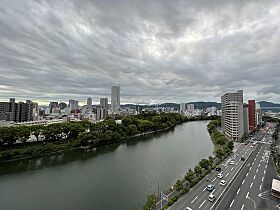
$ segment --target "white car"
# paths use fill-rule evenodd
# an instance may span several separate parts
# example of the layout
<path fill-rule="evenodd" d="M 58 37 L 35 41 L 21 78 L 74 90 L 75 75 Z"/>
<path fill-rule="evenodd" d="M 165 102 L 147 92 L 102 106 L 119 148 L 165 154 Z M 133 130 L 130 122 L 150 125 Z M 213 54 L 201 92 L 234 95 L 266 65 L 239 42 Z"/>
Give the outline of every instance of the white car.
<path fill-rule="evenodd" d="M 186 207 L 185 210 L 193 210 L 189 207 Z"/>
<path fill-rule="evenodd" d="M 229 161 L 231 162 L 228 164 L 233 165 L 236 163 L 234 161 Z"/>
<path fill-rule="evenodd" d="M 215 200 L 215 195 L 211 194 L 210 194 L 208 198 L 208 199 L 210 202 L 214 202 Z"/>
<path fill-rule="evenodd" d="M 223 176 L 223 175 L 224 174 L 220 173 L 216 176 L 221 179 Z"/>
<path fill-rule="evenodd" d="M 225 180 L 221 180 L 220 184 L 221 186 L 225 186 L 226 185 L 226 181 Z"/>

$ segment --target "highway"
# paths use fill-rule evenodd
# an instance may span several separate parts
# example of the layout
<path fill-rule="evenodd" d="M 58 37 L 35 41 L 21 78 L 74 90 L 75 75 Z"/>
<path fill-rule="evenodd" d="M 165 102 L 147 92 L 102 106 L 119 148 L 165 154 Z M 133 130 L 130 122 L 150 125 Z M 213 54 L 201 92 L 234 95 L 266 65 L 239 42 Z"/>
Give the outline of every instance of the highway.
<path fill-rule="evenodd" d="M 263 186 L 264 178 L 266 174 L 269 157 L 269 144 L 257 144 L 256 148 L 246 164 L 246 165 L 238 175 L 232 184 L 227 192 L 221 200 L 218 205 L 216 209 L 218 210 L 231 209 L 238 209 L 242 210 L 249 209 L 257 209 L 257 205 L 259 201 L 259 195 L 263 190 Z"/>
<path fill-rule="evenodd" d="M 228 191 L 227 188 L 232 188 L 232 185 L 228 186 L 234 179 L 236 177 L 240 177 L 238 173 L 241 169 L 243 175 L 252 178 L 252 180 L 261 181 L 262 177 L 256 176 L 254 177 L 253 173 L 244 173 L 244 171 L 249 170 L 255 171 L 259 168 L 257 172 L 261 170 L 262 166 L 255 165 L 254 161 L 258 162 L 263 157 L 259 154 L 263 154 L 267 150 L 268 145 L 264 143 L 264 149 L 260 143 L 253 147 L 251 143 L 247 145 L 243 144 L 239 144 L 235 149 L 234 153 L 224 161 L 225 162 L 219 166 L 222 168 L 222 172 L 213 171 L 208 175 L 209 181 L 207 182 L 206 178 L 205 178 L 190 190 L 190 192 L 185 195 L 180 199 L 172 206 L 168 209 L 175 210 L 181 210 L 189 207 L 192 209 L 205 209 L 209 210 L 218 208 L 221 209 L 228 209 L 229 206 L 234 204 L 235 201 L 231 204 L 233 197 L 227 198 L 229 197 L 224 198 Z M 216 196 L 215 202 L 211 202 L 207 199 L 211 193 L 206 190 L 206 188 L 209 183 L 213 184 L 215 186 L 215 190 L 211 192 Z M 228 205 L 225 208 L 218 206 L 221 202 L 219 202 L 222 198 L 222 202 L 227 201 Z M 255 137 L 258 141 L 263 140 L 264 134 L 260 134 Z M 250 182 L 248 188 L 254 189 L 258 187 Z M 221 180 L 225 180 L 227 184 L 224 186 L 220 186 L 219 184 Z M 217 174 L 222 173 L 223 175 L 222 179 L 217 178 Z M 234 160 L 235 164 L 230 166 L 229 161 Z M 241 185 L 245 185 L 245 181 L 241 180 Z M 245 161 L 241 161 L 241 157 L 245 157 Z M 232 193 L 232 189 L 230 189 L 229 195 L 233 195 Z M 248 163 L 253 163 L 249 168 Z M 238 193 L 241 195 L 241 188 Z M 249 199 L 251 194 L 248 194 Z M 236 192 L 237 194 L 238 189 L 237 187 Z M 245 198 L 247 194 L 243 195 Z M 247 206 L 251 205 L 246 203 Z M 238 178 L 239 181 L 242 178 Z M 243 208 L 241 206 L 239 209 Z M 236 201 L 236 205 L 238 204 Z M 247 200 L 250 201 L 250 199 Z"/>

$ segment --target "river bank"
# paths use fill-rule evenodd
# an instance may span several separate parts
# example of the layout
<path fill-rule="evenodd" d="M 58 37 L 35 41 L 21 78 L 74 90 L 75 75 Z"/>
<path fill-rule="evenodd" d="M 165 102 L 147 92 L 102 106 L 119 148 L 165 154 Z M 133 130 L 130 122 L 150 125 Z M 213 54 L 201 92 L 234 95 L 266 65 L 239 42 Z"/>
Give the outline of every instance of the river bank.
<path fill-rule="evenodd" d="M 62 141 L 51 143 L 46 144 L 45 142 L 34 142 L 30 145 L 26 145 L 18 146 L 15 148 L 8 150 L 10 151 L 4 150 L 0 150 L 0 163 L 5 163 L 15 161 L 39 157 L 55 155 L 61 154 L 65 152 L 77 150 L 91 150 L 91 149 L 109 145 L 113 144 L 117 144 L 121 143 L 144 136 L 166 132 L 174 128 L 176 125 L 167 128 L 155 131 L 151 131 L 138 134 L 129 137 L 125 137 L 117 141 L 113 142 L 108 142 L 100 144 L 89 144 L 85 146 L 81 146 L 81 141 L 77 140 L 69 142 L 70 141 Z M 182 123 L 178 123 L 178 125 Z"/>
<path fill-rule="evenodd" d="M 132 139 L 147 135 L 159 133 L 168 131 L 176 126 L 185 122 L 200 120 L 208 120 L 214 117 L 207 117 L 201 118 L 201 117 L 189 119 L 183 118 L 180 114 L 171 113 L 171 114 L 144 116 L 137 116 L 137 118 L 134 116 L 125 117 L 123 121 L 125 125 L 116 125 L 112 119 L 108 119 L 99 124 L 89 124 L 84 121 L 81 125 L 77 124 L 68 124 L 52 125 L 42 129 L 41 133 L 47 137 L 47 141 L 41 141 L 25 143 L 1 145 L 0 154 L 0 162 L 6 162 L 37 157 L 41 157 L 47 155 L 59 154 L 67 151 L 76 150 L 86 150 L 107 145 L 128 141 Z M 18 127 L 17 129 L 23 129 L 25 132 L 28 128 L 22 128 Z M 69 138 L 69 131 L 74 138 Z M 62 136 L 67 136 L 66 138 L 62 138 Z M 85 130 L 92 130 L 90 131 L 83 131 Z"/>
<path fill-rule="evenodd" d="M 88 151 L 80 150 L 69 151 L 61 154 L 10 162 L 5 164 L 0 164 L 0 196 L 5 199 L 1 199 L 1 208 L 6 209 L 28 209 L 32 210 L 39 209 L 45 210 L 50 209 L 83 209 L 88 210 L 93 209 L 105 209 L 109 210 L 120 209 L 125 210 L 138 209 L 142 206 L 146 199 L 146 194 L 157 193 L 159 184 L 159 190 L 169 189 L 170 183 L 174 183 L 185 173 L 185 169 L 192 168 L 196 165 L 198 161 L 211 155 L 214 148 L 207 130 L 208 121 L 197 121 L 185 123 L 178 125 L 173 129 L 161 133 L 148 135 L 143 137 L 131 139 L 122 143 L 103 146 Z"/>
<path fill-rule="evenodd" d="M 208 133 L 210 134 L 212 142 L 214 146 L 214 152 L 215 156 L 210 156 L 206 159 L 201 159 L 198 164 L 194 168 L 194 170 L 188 169 L 185 174 L 183 179 L 179 179 L 173 187 L 168 189 L 164 192 L 168 197 L 169 202 L 166 202 L 162 205 L 161 197 L 159 197 L 153 194 L 147 196 L 147 200 L 141 210 L 146 210 L 154 208 L 158 209 L 160 204 L 166 210 L 175 203 L 182 196 L 190 191 L 190 189 L 200 182 L 204 177 L 208 175 L 211 171 L 231 154 L 234 147 L 233 142 L 228 140 L 218 129 L 221 125 L 221 119 L 217 119 L 209 122 L 207 126 Z"/>

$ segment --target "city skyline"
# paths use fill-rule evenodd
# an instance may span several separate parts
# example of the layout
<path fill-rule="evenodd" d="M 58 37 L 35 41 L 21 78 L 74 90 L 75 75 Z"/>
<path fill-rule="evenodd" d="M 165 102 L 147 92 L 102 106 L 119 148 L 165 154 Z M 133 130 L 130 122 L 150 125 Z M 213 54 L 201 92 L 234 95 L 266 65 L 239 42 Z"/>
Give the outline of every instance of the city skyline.
<path fill-rule="evenodd" d="M 120 83 L 122 87 L 122 103 L 150 103 L 196 101 L 219 101 L 220 95 L 231 90 L 242 89 L 247 93 L 247 99 L 253 98 L 257 101 L 263 100 L 275 102 L 280 102 L 279 91 L 279 32 L 278 27 L 280 23 L 279 13 L 280 7 L 278 1 L 248 1 L 244 2 L 238 1 L 215 2 L 210 4 L 206 1 L 179 1 L 175 2 L 163 1 L 159 4 L 151 1 L 142 2 L 114 1 L 86 1 L 81 4 L 74 0 L 69 1 L 20 1 L 16 3 L 9 1 L 3 1 L 0 7 L 1 26 L 0 35 L 0 44 L 1 48 L 0 57 L 1 66 L 0 91 L 0 101 L 13 97 L 23 101 L 26 97 L 39 102 L 58 100 L 66 101 L 72 98 L 80 101 L 90 96 L 97 102 L 98 98 L 111 96 L 109 87 Z"/>

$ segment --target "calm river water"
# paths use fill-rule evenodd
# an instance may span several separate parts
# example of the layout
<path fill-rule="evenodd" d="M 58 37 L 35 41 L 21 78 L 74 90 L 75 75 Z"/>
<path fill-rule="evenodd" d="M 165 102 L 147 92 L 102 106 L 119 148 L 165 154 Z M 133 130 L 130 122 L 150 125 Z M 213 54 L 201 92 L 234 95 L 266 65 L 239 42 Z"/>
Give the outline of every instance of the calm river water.
<path fill-rule="evenodd" d="M 107 210 L 122 210 L 139 209 L 146 200 L 146 195 L 158 192 L 158 182 L 162 190 L 169 188 L 178 179 L 183 177 L 188 168 L 192 168 L 197 164 L 200 159 L 205 158 L 212 154 L 213 146 L 206 128 L 208 122 L 204 121 L 186 123 L 178 126 L 172 131 L 162 134 L 139 140 L 135 140 L 125 143 L 103 147 L 90 152 L 73 151 L 60 155 L 16 162 L 2 165 L 0 167 L 0 209 L 7 210 L 34 210 L 41 209 L 78 210 L 82 209 Z"/>

